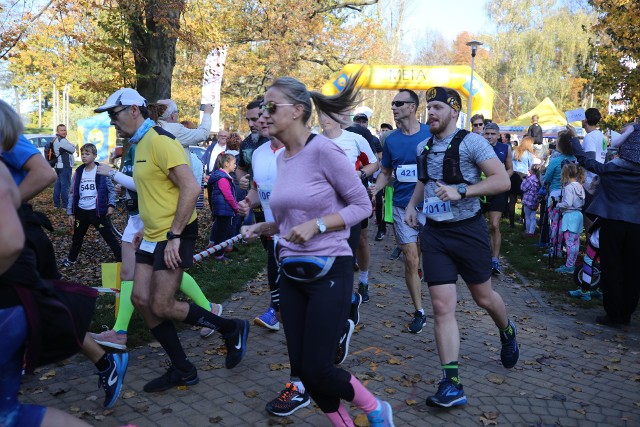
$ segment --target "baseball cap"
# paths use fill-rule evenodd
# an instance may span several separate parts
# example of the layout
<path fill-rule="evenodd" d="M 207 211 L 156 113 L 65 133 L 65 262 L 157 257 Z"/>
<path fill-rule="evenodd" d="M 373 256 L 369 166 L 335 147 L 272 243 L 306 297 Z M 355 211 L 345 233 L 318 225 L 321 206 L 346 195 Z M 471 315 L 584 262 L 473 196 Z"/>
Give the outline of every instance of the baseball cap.
<path fill-rule="evenodd" d="M 356 121 L 366 120 L 367 122 L 369 119 L 369 117 L 364 113 L 361 113 L 354 115 L 353 119 L 354 123 Z"/>
<path fill-rule="evenodd" d="M 135 90 L 130 88 L 123 88 L 118 90 L 110 96 L 105 103 L 105 104 L 93 110 L 97 113 L 100 113 L 109 110 L 118 106 L 130 106 L 134 105 L 139 106 L 147 106 L 146 100 Z"/>

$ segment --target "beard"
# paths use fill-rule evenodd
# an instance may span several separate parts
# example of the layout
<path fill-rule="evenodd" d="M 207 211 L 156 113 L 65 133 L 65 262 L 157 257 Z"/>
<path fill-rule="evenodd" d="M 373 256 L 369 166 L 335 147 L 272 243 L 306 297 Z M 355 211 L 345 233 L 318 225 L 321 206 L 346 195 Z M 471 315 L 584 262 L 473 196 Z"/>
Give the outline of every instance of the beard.
<path fill-rule="evenodd" d="M 252 131 L 251 134 L 251 139 L 253 143 L 257 143 L 259 140 L 260 136 L 260 132 L 256 131 Z"/>

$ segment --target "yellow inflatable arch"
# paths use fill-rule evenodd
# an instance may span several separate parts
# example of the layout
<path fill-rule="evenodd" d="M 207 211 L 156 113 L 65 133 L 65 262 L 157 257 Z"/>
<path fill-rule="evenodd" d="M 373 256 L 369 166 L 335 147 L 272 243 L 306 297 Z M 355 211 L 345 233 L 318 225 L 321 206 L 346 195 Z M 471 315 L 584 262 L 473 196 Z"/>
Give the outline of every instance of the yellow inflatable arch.
<path fill-rule="evenodd" d="M 363 71 L 358 81 L 359 85 L 366 89 L 381 89 L 386 90 L 409 89 L 416 91 L 425 90 L 431 87 L 438 86 L 449 87 L 458 91 L 460 95 L 468 100 L 471 74 L 471 68 L 465 65 L 451 66 L 412 66 L 378 65 L 348 64 L 340 71 L 333 75 L 331 79 L 321 88 L 324 95 L 332 95 L 340 92 L 350 77 L 359 71 Z M 491 118 L 494 98 L 494 90 L 474 71 L 473 85 L 472 114 L 481 113 L 486 118 Z M 464 101 L 463 110 L 467 107 L 468 101 Z"/>

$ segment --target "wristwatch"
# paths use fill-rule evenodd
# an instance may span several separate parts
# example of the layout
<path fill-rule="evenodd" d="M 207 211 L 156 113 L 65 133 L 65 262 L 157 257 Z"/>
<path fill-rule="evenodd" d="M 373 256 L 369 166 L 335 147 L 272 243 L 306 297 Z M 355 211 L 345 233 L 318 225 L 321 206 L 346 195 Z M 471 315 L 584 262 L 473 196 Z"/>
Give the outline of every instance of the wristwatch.
<path fill-rule="evenodd" d="M 168 231 L 166 235 L 168 241 L 169 240 L 177 239 L 181 238 L 181 235 L 179 234 L 174 234 L 173 232 L 169 231 Z"/>
<path fill-rule="evenodd" d="M 326 232 L 327 228 L 322 218 L 317 218 L 316 223 L 317 226 L 320 234 L 322 234 Z"/>
<path fill-rule="evenodd" d="M 461 197 L 461 200 L 465 198 L 467 193 L 467 185 L 465 184 L 461 184 L 457 186 L 457 190 Z"/>

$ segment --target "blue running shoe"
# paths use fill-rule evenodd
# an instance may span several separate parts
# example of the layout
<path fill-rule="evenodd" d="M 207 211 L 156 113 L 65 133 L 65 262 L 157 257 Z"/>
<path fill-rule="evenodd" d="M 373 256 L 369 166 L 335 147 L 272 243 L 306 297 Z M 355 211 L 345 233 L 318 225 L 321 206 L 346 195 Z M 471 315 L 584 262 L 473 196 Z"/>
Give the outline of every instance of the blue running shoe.
<path fill-rule="evenodd" d="M 517 329 L 515 324 L 509 319 L 507 330 L 499 332 L 502 346 L 501 353 L 501 362 L 505 368 L 511 368 L 515 366 L 519 358 L 519 348 L 516 337 L 517 335 Z"/>
<path fill-rule="evenodd" d="M 394 427 L 392 409 L 389 403 L 385 401 L 378 400 L 380 408 L 368 414 L 367 413 L 368 422 L 371 427 Z"/>
<path fill-rule="evenodd" d="M 105 393 L 105 400 L 103 405 L 105 408 L 109 408 L 113 407 L 118 398 L 122 388 L 123 382 L 128 366 L 128 353 L 115 354 L 111 353 L 107 353 L 107 358 L 109 361 L 110 365 L 108 369 L 102 372 L 98 372 L 99 380 L 99 387 L 104 389 Z"/>
<path fill-rule="evenodd" d="M 245 320 L 233 320 L 236 325 L 236 330 L 232 333 L 228 334 L 224 336 L 225 342 L 225 346 L 227 350 L 227 355 L 225 361 L 225 365 L 226 369 L 231 369 L 239 364 L 245 354 L 247 345 L 247 340 L 249 329 L 249 323 Z"/>
<path fill-rule="evenodd" d="M 584 301 L 590 301 L 592 297 L 590 291 L 583 292 L 581 288 L 579 288 L 575 290 L 568 291 L 569 296 L 582 299 Z"/>
<path fill-rule="evenodd" d="M 254 324 L 261 326 L 274 331 L 278 331 L 280 328 L 280 324 L 276 316 L 276 313 L 273 307 L 269 307 L 265 313 L 258 317 L 254 318 Z"/>
<path fill-rule="evenodd" d="M 499 261 L 494 260 L 493 262 L 492 260 L 492 273 L 493 275 L 497 275 L 501 274 L 501 267 Z"/>
<path fill-rule="evenodd" d="M 462 384 L 457 386 L 447 378 L 444 378 L 440 381 L 438 389 L 435 395 L 427 398 L 426 403 L 428 406 L 435 407 L 450 408 L 448 407 L 464 405 L 467 401 Z"/>
<path fill-rule="evenodd" d="M 569 267 L 565 265 L 555 269 L 556 272 L 564 274 L 573 274 L 574 272 L 574 267 Z"/>

